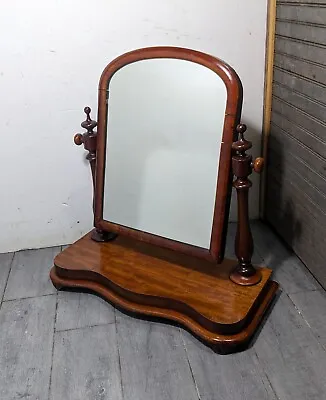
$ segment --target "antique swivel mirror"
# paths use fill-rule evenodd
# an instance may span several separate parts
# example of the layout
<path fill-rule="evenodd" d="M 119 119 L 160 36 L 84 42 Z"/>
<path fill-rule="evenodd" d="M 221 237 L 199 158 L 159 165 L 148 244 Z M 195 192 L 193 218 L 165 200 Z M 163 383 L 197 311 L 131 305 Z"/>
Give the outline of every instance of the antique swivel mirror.
<path fill-rule="evenodd" d="M 137 50 L 124 54 L 111 62 L 105 69 L 99 82 L 98 119 L 98 132 L 93 131 L 97 123 L 90 118 L 90 107 L 85 107 L 86 119 L 81 125 L 88 131 L 75 136 L 75 144 L 84 144 L 91 167 L 94 185 L 94 219 L 95 229 L 58 255 L 51 273 L 51 279 L 57 288 L 70 287 L 91 289 L 123 309 L 140 314 L 166 318 L 178 322 L 221 352 L 231 352 L 247 344 L 257 327 L 277 288 L 277 284 L 270 280 L 271 271 L 266 268 L 254 268 L 251 262 L 253 246 L 248 217 L 248 192 L 251 185 L 248 177 L 253 168 L 258 171 L 262 164 L 261 158 L 254 161 L 246 152 L 252 145 L 244 138 L 245 126 L 239 124 L 242 102 L 242 86 L 239 78 L 232 68 L 217 58 L 193 50 L 171 47 L 155 47 Z M 233 184 L 238 194 L 238 223 L 235 247 L 237 260 L 224 259 L 224 254 L 232 181 L 232 169 L 235 176 Z"/>

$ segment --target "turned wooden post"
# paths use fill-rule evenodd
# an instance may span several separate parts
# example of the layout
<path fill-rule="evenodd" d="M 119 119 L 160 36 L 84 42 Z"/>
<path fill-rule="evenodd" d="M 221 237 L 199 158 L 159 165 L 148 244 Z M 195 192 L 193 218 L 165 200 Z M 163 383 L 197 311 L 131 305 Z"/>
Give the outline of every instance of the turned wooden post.
<path fill-rule="evenodd" d="M 247 125 L 239 124 L 236 129 L 239 135 L 238 140 L 231 145 L 234 153 L 232 157 L 232 167 L 233 173 L 236 177 L 232 187 L 236 187 L 237 194 L 238 214 L 237 231 L 235 241 L 235 252 L 239 263 L 230 275 L 230 279 L 234 282 L 240 285 L 254 285 L 260 282 L 261 278 L 261 273 L 254 268 L 251 261 L 253 250 L 253 240 L 250 228 L 248 204 L 248 199 L 249 189 L 252 185 L 248 177 L 252 172 L 253 168 L 256 172 L 260 172 L 263 166 L 263 158 L 257 158 L 253 164 L 252 160 L 252 156 L 245 153 L 252 147 L 252 143 L 244 139 L 244 134 Z"/>
<path fill-rule="evenodd" d="M 89 151 L 86 157 L 90 164 L 92 176 L 93 186 L 93 213 L 95 209 L 95 198 L 96 176 L 96 159 L 97 137 L 97 132 L 93 130 L 97 126 L 97 122 L 91 119 L 90 115 L 91 111 L 91 107 L 85 107 L 84 111 L 86 115 L 86 120 L 81 123 L 81 127 L 86 128 L 86 132 L 82 134 L 79 133 L 74 136 L 74 143 L 79 146 L 83 143 L 85 150 Z M 92 240 L 99 242 L 104 242 L 112 240 L 117 236 L 115 233 L 109 232 L 104 231 L 96 228 L 92 233 Z"/>

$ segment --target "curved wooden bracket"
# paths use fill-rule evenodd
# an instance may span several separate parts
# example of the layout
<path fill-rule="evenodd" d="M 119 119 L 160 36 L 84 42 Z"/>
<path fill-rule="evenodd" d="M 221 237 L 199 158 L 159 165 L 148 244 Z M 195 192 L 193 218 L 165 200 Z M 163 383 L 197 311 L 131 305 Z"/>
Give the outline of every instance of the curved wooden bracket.
<path fill-rule="evenodd" d="M 238 264 L 234 270 L 230 273 L 230 279 L 234 282 L 240 285 L 254 285 L 260 282 L 261 278 L 261 273 L 254 268 L 251 261 L 253 250 L 253 240 L 250 228 L 248 205 L 248 199 L 249 189 L 252 184 L 248 177 L 252 172 L 253 168 L 256 172 L 260 172 L 263 166 L 263 158 L 257 158 L 253 163 L 251 155 L 247 155 L 246 151 L 252 147 L 252 143 L 244 138 L 244 133 L 247 129 L 245 124 L 239 124 L 236 129 L 238 133 L 239 137 L 238 141 L 234 142 L 232 146 L 234 153 L 232 160 L 232 165 L 233 173 L 237 179 L 233 182 L 233 186 L 237 191 L 238 215 L 237 232 L 235 242 L 235 252 L 238 259 Z"/>
<path fill-rule="evenodd" d="M 83 109 L 86 115 L 86 120 L 81 123 L 82 127 L 87 130 L 84 134 L 77 133 L 74 137 L 74 142 L 77 146 L 83 144 L 85 149 L 89 152 L 86 157 L 90 164 L 92 176 L 93 186 L 93 212 L 95 212 L 94 208 L 95 206 L 95 199 L 96 177 L 96 160 L 97 138 L 97 132 L 93 130 L 97 126 L 97 122 L 91 119 L 90 114 L 92 109 L 88 106 Z M 110 232 L 106 232 L 102 230 L 96 228 L 92 234 L 92 239 L 97 242 L 106 242 L 112 240 L 116 238 L 117 234 Z"/>

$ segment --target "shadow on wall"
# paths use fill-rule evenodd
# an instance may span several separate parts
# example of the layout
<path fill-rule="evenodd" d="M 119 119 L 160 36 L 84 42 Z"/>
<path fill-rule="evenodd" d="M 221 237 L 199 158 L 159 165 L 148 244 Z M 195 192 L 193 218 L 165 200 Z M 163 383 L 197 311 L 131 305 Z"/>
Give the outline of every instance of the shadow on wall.
<path fill-rule="evenodd" d="M 267 163 L 267 179 L 266 184 L 265 213 L 266 219 L 269 224 L 275 231 L 279 235 L 285 240 L 287 245 L 292 249 L 295 242 L 301 235 L 302 227 L 301 223 L 295 214 L 293 204 L 293 200 L 287 195 L 285 190 L 287 183 L 284 176 L 285 165 L 286 149 L 283 144 L 276 137 L 270 134 Z M 279 252 L 274 254 L 271 247 L 272 258 L 270 262 L 270 267 L 274 269 L 281 265 L 281 261 L 283 261 L 285 256 L 280 260 Z"/>

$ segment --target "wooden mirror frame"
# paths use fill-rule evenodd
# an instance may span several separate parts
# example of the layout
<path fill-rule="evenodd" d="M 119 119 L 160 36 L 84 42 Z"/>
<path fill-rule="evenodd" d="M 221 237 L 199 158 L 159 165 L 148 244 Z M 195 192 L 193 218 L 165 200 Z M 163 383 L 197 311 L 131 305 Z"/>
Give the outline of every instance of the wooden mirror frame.
<path fill-rule="evenodd" d="M 132 51 L 124 54 L 109 63 L 102 73 L 99 85 L 98 108 L 98 124 L 96 158 L 96 163 L 94 207 L 94 225 L 98 232 L 109 232 L 127 236 L 159 246 L 219 263 L 223 261 L 232 186 L 231 160 L 232 154 L 232 144 L 237 136 L 236 128 L 239 123 L 242 105 L 242 84 L 236 72 L 222 60 L 200 52 L 188 49 L 173 47 L 151 47 Z M 108 114 L 107 95 L 111 79 L 118 70 L 127 65 L 138 61 L 159 58 L 179 59 L 196 63 L 212 70 L 223 80 L 227 90 L 227 97 L 222 140 L 220 154 L 212 230 L 209 250 L 199 247 L 159 236 L 104 220 L 103 215 L 104 184 L 105 172 L 106 148 Z"/>

